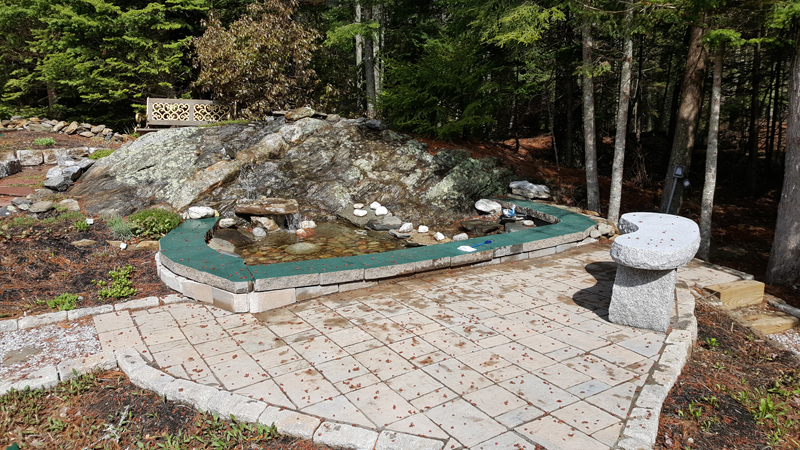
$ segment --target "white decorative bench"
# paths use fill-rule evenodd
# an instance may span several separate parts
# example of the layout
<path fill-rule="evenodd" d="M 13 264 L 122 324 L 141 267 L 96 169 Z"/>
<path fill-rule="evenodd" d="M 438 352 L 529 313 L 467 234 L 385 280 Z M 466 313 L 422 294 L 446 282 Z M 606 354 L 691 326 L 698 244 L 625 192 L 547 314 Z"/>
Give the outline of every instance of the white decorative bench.
<path fill-rule="evenodd" d="M 699 247 L 700 239 L 699 228 L 695 222 L 689 219 L 673 215 L 653 213 L 628 213 L 621 217 L 618 227 L 622 235 L 616 238 L 610 250 L 611 257 L 618 264 L 609 311 L 609 320 L 614 323 L 662 332 L 666 332 L 670 325 L 672 307 L 675 303 L 675 286 L 677 278 L 677 268 L 689 262 L 695 255 Z"/>
<path fill-rule="evenodd" d="M 148 96 L 146 115 L 136 113 L 136 121 L 141 125 L 142 120 L 146 122 L 145 127 L 138 127 L 135 131 L 141 134 L 149 132 L 160 130 L 153 127 L 195 126 L 218 122 L 230 118 L 231 108 L 225 105 L 220 105 L 212 101 L 206 100 L 182 99 L 150 98 Z"/>

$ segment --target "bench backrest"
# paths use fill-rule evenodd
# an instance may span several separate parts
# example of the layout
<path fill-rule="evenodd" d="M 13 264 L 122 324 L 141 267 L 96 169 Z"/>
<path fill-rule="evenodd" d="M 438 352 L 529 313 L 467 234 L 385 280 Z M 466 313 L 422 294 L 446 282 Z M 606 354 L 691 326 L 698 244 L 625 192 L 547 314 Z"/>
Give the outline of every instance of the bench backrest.
<path fill-rule="evenodd" d="M 208 100 L 181 99 L 147 98 L 147 126 L 156 125 L 175 126 L 186 126 L 199 125 L 218 122 L 229 118 L 231 110 L 229 106 L 216 104 L 212 101 Z"/>

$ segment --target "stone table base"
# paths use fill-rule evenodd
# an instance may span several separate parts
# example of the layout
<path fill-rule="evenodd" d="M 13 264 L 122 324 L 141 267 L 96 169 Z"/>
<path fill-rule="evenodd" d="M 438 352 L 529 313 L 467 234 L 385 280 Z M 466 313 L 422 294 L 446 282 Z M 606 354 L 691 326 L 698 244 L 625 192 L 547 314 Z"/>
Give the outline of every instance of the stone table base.
<path fill-rule="evenodd" d="M 660 332 L 666 332 L 671 323 L 671 311 L 675 301 L 675 285 L 677 278 L 677 270 L 648 270 L 629 267 L 618 264 L 609 311 L 609 320 L 613 323 L 648 329 Z"/>

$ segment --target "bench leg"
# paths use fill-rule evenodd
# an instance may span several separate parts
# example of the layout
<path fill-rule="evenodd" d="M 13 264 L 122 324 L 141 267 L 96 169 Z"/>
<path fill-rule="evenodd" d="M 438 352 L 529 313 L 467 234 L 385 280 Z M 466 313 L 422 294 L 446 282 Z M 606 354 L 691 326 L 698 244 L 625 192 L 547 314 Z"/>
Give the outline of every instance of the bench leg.
<path fill-rule="evenodd" d="M 671 324 L 671 312 L 675 302 L 675 286 L 677 278 L 677 270 L 645 270 L 618 265 L 609 308 L 609 320 L 613 323 L 647 329 L 665 333 Z"/>

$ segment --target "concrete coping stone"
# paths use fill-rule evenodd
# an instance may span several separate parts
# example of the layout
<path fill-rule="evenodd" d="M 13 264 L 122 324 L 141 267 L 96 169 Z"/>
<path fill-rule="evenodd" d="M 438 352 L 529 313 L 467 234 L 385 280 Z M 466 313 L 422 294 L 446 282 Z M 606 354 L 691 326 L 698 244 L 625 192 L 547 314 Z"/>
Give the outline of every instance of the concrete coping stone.
<path fill-rule="evenodd" d="M 630 267 L 648 270 L 668 270 L 677 268 L 691 261 L 699 247 L 700 241 L 699 226 L 693 221 L 683 217 L 666 214 L 638 212 L 624 214 L 619 221 L 619 228 L 622 235 L 616 238 L 611 249 L 611 257 L 619 264 Z"/>

